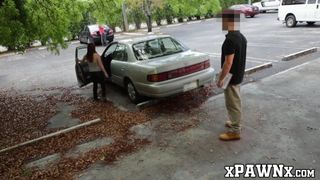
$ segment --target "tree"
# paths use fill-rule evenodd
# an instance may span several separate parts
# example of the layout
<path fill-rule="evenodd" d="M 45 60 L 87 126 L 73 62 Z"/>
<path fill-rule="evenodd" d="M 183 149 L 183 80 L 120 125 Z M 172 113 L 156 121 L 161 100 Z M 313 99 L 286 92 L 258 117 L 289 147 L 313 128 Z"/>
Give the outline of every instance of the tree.
<path fill-rule="evenodd" d="M 106 0 L 108 1 L 102 0 L 93 0 L 93 16 L 97 19 L 98 23 L 103 24 L 107 24 L 114 28 L 117 26 L 123 27 L 122 10 L 122 0 Z"/>
<path fill-rule="evenodd" d="M 129 14 L 129 20 L 130 22 L 134 22 L 136 29 L 140 29 L 141 27 L 142 20 L 143 20 L 145 16 L 144 15 L 141 9 L 137 7 L 132 8 L 128 9 L 127 13 Z"/>
<path fill-rule="evenodd" d="M 224 9 L 225 9 L 235 4 L 247 4 L 248 2 L 248 0 L 230 0 L 226 1 L 224 0 L 220 0 L 221 7 Z"/>
<path fill-rule="evenodd" d="M 187 0 L 189 1 L 181 0 L 168 0 L 168 2 L 172 7 L 173 10 L 177 16 L 179 21 L 182 21 L 183 19 L 184 18 L 189 17 L 189 20 L 190 18 L 196 16 L 199 20 L 200 16 L 204 16 L 208 14 L 209 13 L 216 13 L 220 11 L 221 9 L 219 0 Z"/>
<path fill-rule="evenodd" d="M 2 5 L 0 9 L 0 32 L 1 36 L 0 40 L 0 44 L 5 46 L 9 48 L 9 50 L 24 50 L 24 49 L 28 42 L 28 38 L 26 35 L 25 30 L 26 22 L 25 10 L 23 6 L 24 1 L 20 1 L 6 0 Z"/>
<path fill-rule="evenodd" d="M 77 4 L 81 1 L 75 0 L 66 0 L 62 1 L 58 0 L 6 0 L 0 10 L 0 32 L 2 37 L 0 40 L 0 44 L 7 47 L 11 50 L 23 50 L 28 47 L 33 40 L 39 40 L 48 46 L 50 50 L 59 53 L 59 48 L 66 48 L 67 46 L 65 38 L 72 36 L 78 27 L 77 23 L 81 21 L 81 9 Z"/>
<path fill-rule="evenodd" d="M 147 20 L 148 32 L 152 32 L 152 16 L 153 8 L 160 7 L 161 7 L 162 9 L 164 0 L 130 0 L 128 3 L 131 8 L 141 8 L 141 9 L 145 15 Z"/>

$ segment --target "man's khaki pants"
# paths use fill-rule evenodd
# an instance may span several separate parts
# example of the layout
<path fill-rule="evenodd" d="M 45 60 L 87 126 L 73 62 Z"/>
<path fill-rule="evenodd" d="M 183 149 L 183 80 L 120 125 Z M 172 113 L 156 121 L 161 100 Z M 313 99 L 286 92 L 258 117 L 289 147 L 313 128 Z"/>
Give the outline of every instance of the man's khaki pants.
<path fill-rule="evenodd" d="M 240 133 L 240 125 L 242 114 L 241 104 L 240 89 L 240 85 L 228 85 L 224 92 L 225 98 L 225 102 L 229 117 L 230 120 L 232 124 L 231 125 L 231 131 L 234 132 Z"/>

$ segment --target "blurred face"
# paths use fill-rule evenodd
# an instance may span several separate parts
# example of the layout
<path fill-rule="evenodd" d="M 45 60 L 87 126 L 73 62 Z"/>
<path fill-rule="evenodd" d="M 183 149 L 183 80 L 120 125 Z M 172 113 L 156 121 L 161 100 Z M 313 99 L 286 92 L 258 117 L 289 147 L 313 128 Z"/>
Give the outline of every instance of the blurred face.
<path fill-rule="evenodd" d="M 233 31 L 240 30 L 240 24 L 239 20 L 235 19 L 231 19 L 223 18 L 222 23 L 222 30 L 225 31 Z"/>
<path fill-rule="evenodd" d="M 234 22 L 227 18 L 223 18 L 222 23 L 222 30 L 225 31 L 230 31 L 234 30 Z"/>

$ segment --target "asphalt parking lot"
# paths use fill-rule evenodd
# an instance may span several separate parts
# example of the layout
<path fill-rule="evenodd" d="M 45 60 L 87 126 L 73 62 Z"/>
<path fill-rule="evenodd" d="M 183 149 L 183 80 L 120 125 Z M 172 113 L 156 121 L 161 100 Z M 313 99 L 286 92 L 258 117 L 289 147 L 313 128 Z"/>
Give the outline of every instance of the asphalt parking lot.
<path fill-rule="evenodd" d="M 298 52 L 315 47 L 320 47 L 320 42 L 317 38 L 320 34 L 320 23 L 310 26 L 306 24 L 298 24 L 296 28 L 288 28 L 277 19 L 277 13 L 271 13 L 260 14 L 254 18 L 250 18 L 242 19 L 240 30 L 247 37 L 248 43 L 248 53 L 246 69 L 254 69 L 258 67 L 264 67 L 259 71 L 250 75 L 247 79 L 247 82 L 266 77 L 305 62 L 312 60 L 318 56 L 318 54 L 311 55 L 288 62 L 282 61 L 283 57 Z M 221 23 L 218 19 L 210 19 L 206 20 L 170 25 L 154 28 L 154 33 L 167 34 L 173 36 L 192 49 L 210 54 L 212 63 L 217 72 L 220 68 L 221 46 L 227 32 L 222 32 Z M 118 39 L 124 39 L 139 36 L 145 33 L 145 29 L 138 33 L 126 33 L 118 36 Z M 270 63 L 272 66 L 270 69 Z"/>
<path fill-rule="evenodd" d="M 288 28 L 277 19 L 277 13 L 267 13 L 258 15 L 254 18 L 246 18 L 242 20 L 240 27 L 241 32 L 247 37 L 248 43 L 247 69 L 267 62 L 275 63 L 279 63 L 284 56 L 307 49 L 313 47 L 320 47 L 320 40 L 314 37 L 320 36 L 320 30 L 319 32 L 320 25 L 319 23 L 312 26 L 308 26 L 306 24 L 300 24 L 295 28 Z M 209 53 L 213 58 L 215 67 L 220 67 L 220 49 L 226 33 L 221 30 L 221 22 L 215 19 L 212 19 L 201 22 L 197 22 L 171 27 L 164 27 L 157 31 L 166 34 L 170 34 L 183 42 L 192 49 L 193 49 Z"/>
<path fill-rule="evenodd" d="M 248 40 L 248 48 L 247 69 L 253 68 L 268 63 L 272 63 L 271 71 L 280 65 L 283 70 L 291 67 L 286 65 L 293 63 L 280 61 L 284 56 L 290 54 L 313 47 L 320 47 L 320 40 L 317 38 L 320 34 L 320 23 L 308 27 L 306 24 L 300 24 L 295 28 L 290 29 L 277 20 L 277 13 L 267 13 L 258 15 L 254 18 L 245 18 L 241 23 L 241 30 Z M 24 90 L 39 88 L 56 87 L 72 87 L 77 85 L 74 70 L 74 52 L 76 47 L 80 45 L 78 42 L 72 42 L 68 48 L 61 51 L 58 56 L 51 53 L 42 48 L 38 48 L 31 50 L 24 54 L 5 56 L 7 55 L 0 55 L 0 88 L 12 88 Z M 220 49 L 226 33 L 221 30 L 221 23 L 215 19 L 204 20 L 165 26 L 154 28 L 154 33 L 168 34 L 173 36 L 185 44 L 192 49 L 210 54 L 213 66 L 218 72 L 220 68 Z M 128 100 L 124 92 L 114 85 L 108 85 L 108 90 L 107 95 L 109 99 L 125 109 L 130 109 L 134 107 Z M 130 38 L 147 34 L 144 29 L 140 31 L 133 33 L 122 33 L 116 34 L 115 40 Z M 91 88 L 84 88 L 82 93 L 91 96 Z M 98 53 L 102 53 L 105 47 L 97 47 Z M 267 73 L 264 76 L 270 75 L 275 72 Z"/>

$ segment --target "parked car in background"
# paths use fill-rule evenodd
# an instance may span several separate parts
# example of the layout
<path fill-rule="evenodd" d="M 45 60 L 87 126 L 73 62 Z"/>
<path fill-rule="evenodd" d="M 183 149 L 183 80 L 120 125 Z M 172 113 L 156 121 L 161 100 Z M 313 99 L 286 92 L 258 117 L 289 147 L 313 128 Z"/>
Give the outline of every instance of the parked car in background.
<path fill-rule="evenodd" d="M 280 4 L 280 0 L 263 0 L 260 2 L 258 2 L 251 4 L 258 7 L 260 12 L 263 13 L 267 12 L 268 11 L 274 10 L 278 10 Z"/>
<path fill-rule="evenodd" d="M 132 39 L 123 40 L 109 44 L 101 56 L 104 63 L 111 68 L 107 70 L 110 77 L 110 81 L 126 89 L 129 98 L 133 103 L 138 103 L 143 96 L 158 98 L 165 97 L 184 92 L 204 86 L 205 84 L 213 82 L 214 78 L 214 69 L 211 67 L 209 55 L 191 50 L 186 47 L 170 36 L 162 35 L 153 36 L 140 37 Z M 83 46 L 76 49 L 76 73 L 80 88 L 91 82 L 87 75 L 87 67 L 81 60 L 83 55 L 86 54 L 86 47 Z"/>
<path fill-rule="evenodd" d="M 87 43 L 91 42 L 97 44 L 101 44 L 101 36 L 99 30 L 99 25 L 95 24 L 96 25 L 89 25 L 85 26 L 81 32 L 79 34 L 79 39 L 80 43 Z M 112 42 L 114 39 L 114 33 L 112 29 L 106 25 L 102 25 L 103 29 L 104 27 L 104 32 L 106 35 L 106 39 L 108 42 Z"/>
<path fill-rule="evenodd" d="M 285 23 L 287 27 L 294 27 L 296 26 L 298 22 L 305 22 L 310 25 L 312 25 L 317 22 L 320 22 L 320 0 L 294 0 L 296 1 L 290 0 L 283 0 L 279 8 L 278 16 L 278 20 L 279 20 Z"/>
<path fill-rule="evenodd" d="M 252 17 L 252 19 L 255 15 L 259 14 L 259 9 L 258 7 L 247 4 L 240 4 L 238 5 L 234 5 L 229 8 L 230 9 L 236 10 L 240 12 L 246 16 L 244 17 Z"/>

